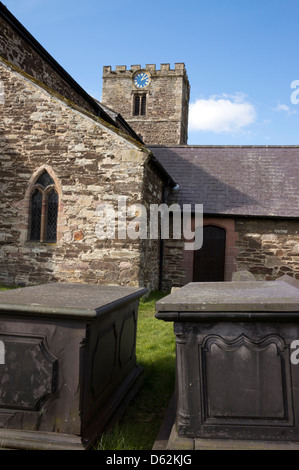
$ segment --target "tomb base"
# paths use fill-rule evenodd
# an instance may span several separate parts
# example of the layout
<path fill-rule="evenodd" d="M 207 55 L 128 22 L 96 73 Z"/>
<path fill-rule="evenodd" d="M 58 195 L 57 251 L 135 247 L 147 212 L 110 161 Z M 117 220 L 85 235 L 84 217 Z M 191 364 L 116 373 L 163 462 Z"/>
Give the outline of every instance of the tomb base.
<path fill-rule="evenodd" d="M 55 283 L 51 284 L 0 292 L 0 340 L 2 347 L 2 356 L 0 366 L 0 447 L 18 449 L 91 449 L 100 435 L 112 422 L 117 420 L 140 386 L 143 369 L 136 362 L 136 334 L 139 299 L 146 293 L 146 289 L 136 288 Z"/>

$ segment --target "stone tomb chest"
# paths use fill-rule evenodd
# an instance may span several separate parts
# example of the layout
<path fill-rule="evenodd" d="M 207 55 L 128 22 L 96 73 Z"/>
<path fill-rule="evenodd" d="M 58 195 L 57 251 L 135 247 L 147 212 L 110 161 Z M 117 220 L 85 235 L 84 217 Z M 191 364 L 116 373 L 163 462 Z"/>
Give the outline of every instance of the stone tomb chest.
<path fill-rule="evenodd" d="M 137 315 L 139 299 L 147 291 L 141 288 L 115 287 L 75 284 L 55 283 L 0 292 L 0 442 L 2 447 L 33 449 L 80 449 L 89 448 L 110 420 L 118 415 L 136 391 L 139 385 L 142 368 L 137 365 L 135 356 Z"/>
<path fill-rule="evenodd" d="M 244 282 L 191 283 L 156 303 L 156 317 L 165 321 L 173 321 L 176 338 L 176 417 L 168 448 L 221 448 L 232 447 L 255 448 L 258 444 L 281 446 L 291 443 L 292 447 L 299 448 L 299 289 L 283 281 L 267 282 Z"/>

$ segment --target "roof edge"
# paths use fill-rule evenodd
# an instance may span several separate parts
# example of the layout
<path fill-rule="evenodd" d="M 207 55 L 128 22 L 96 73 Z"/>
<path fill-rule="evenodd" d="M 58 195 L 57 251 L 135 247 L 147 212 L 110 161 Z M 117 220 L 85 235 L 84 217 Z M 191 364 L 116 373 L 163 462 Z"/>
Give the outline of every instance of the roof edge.
<path fill-rule="evenodd" d="M 294 145 L 261 145 L 263 144 L 257 145 L 211 145 L 194 145 L 190 144 L 182 145 L 168 145 L 170 146 L 160 145 L 148 144 L 147 147 L 150 148 L 162 148 L 166 149 L 185 148 L 191 149 L 194 148 L 299 148 L 299 143 L 298 145 L 292 144 Z"/>
<path fill-rule="evenodd" d="M 110 131 L 124 139 L 140 149 L 146 151 L 150 156 L 151 152 L 142 142 L 136 140 L 130 135 L 126 133 L 117 127 L 116 127 L 114 123 L 111 124 L 105 120 L 100 116 L 93 113 L 80 106 L 64 96 L 60 94 L 42 82 L 28 74 L 23 70 L 11 63 L 5 59 L 0 55 L 0 64 L 1 64 L 31 83 L 61 102 L 65 105 L 95 122 L 100 124 L 105 127 Z"/>
<path fill-rule="evenodd" d="M 54 98 L 62 102 L 62 103 L 75 111 L 80 113 L 87 118 L 91 119 L 95 122 L 100 124 L 117 135 L 144 152 L 147 153 L 148 157 L 147 162 L 153 165 L 163 177 L 164 180 L 173 188 L 176 184 L 168 172 L 151 151 L 143 142 L 138 141 L 118 128 L 102 119 L 100 116 L 95 115 L 83 108 L 72 102 L 49 87 L 42 82 L 39 81 L 24 71 L 0 56 L 0 64 L 2 64 L 9 69 L 18 74 L 26 80 L 38 87 L 45 92 L 49 94 Z"/>
<path fill-rule="evenodd" d="M 17 19 L 0 0 L 0 14 L 11 27 L 44 59 L 63 79 L 67 83 L 81 96 L 85 99 L 88 104 L 92 107 L 97 116 L 115 127 L 115 123 L 94 98 L 85 91 L 63 67 L 59 64 L 33 36 Z M 131 136 L 142 143 L 139 137 L 135 134 Z M 129 133 L 129 126 L 128 128 L 127 127 Z"/>
<path fill-rule="evenodd" d="M 177 184 L 170 175 L 165 168 L 148 148 L 146 147 L 149 152 L 150 152 L 149 159 L 149 163 L 150 163 L 154 166 L 155 166 L 158 171 L 163 177 L 164 179 L 171 188 L 175 187 Z"/>

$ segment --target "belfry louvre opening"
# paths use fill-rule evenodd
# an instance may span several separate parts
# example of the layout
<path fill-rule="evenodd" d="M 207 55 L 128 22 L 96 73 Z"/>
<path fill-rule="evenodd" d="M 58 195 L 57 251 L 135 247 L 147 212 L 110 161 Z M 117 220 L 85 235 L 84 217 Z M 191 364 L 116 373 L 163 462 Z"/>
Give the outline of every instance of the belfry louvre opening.
<path fill-rule="evenodd" d="M 146 94 L 141 95 L 137 94 L 134 96 L 133 115 L 136 116 L 145 116 L 146 114 Z"/>

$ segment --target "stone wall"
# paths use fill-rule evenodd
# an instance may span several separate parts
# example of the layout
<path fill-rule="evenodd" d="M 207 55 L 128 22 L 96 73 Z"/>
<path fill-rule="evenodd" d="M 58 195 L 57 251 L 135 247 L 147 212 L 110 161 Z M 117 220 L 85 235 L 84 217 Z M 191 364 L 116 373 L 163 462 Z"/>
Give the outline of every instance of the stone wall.
<path fill-rule="evenodd" d="M 154 168 L 148 165 L 145 168 L 143 184 L 143 204 L 147 211 L 147 238 L 142 240 L 140 246 L 140 254 L 142 261 L 143 268 L 142 273 L 144 285 L 151 285 L 158 289 L 160 285 L 160 254 L 161 250 L 160 239 L 160 232 L 159 235 L 159 239 L 150 239 L 150 205 L 155 204 L 160 205 L 162 201 L 164 184 Z"/>
<path fill-rule="evenodd" d="M 211 218 L 204 217 L 204 224 L 211 224 L 224 228 L 226 232 L 225 281 L 231 281 L 234 273 L 246 271 L 252 274 L 256 280 L 274 280 L 286 274 L 299 280 L 299 225 L 297 220 L 285 219 L 239 218 L 235 219 L 217 217 Z M 193 281 L 193 268 L 194 252 L 184 250 L 183 241 L 170 239 L 164 242 L 164 257 L 163 290 L 168 291 L 174 286 L 181 286 Z"/>
<path fill-rule="evenodd" d="M 237 271 L 248 270 L 253 274 L 257 280 L 274 280 L 286 274 L 294 278 L 299 279 L 299 225 L 298 220 L 290 220 L 270 219 L 266 220 L 254 219 L 238 219 L 236 222 L 236 230 L 239 234 L 239 238 L 237 242 L 238 252 L 236 259 Z"/>
<path fill-rule="evenodd" d="M 163 243 L 164 247 L 163 252 L 163 267 L 162 290 L 166 292 L 170 291 L 172 287 L 180 287 L 188 283 L 186 280 L 186 276 L 188 276 L 189 268 L 190 270 L 192 265 L 192 275 L 193 273 L 193 251 L 184 251 L 184 245 L 183 240 L 177 240 L 171 239 L 169 240 L 164 240 Z"/>
<path fill-rule="evenodd" d="M 148 121 L 145 119 L 128 119 L 128 121 L 134 130 L 141 138 L 146 144 L 161 145 L 168 145 L 168 142 L 181 142 L 181 126 L 177 124 L 174 120 L 170 121 L 165 120 L 155 121 Z"/>
<path fill-rule="evenodd" d="M 151 200 L 158 200 L 161 194 L 162 182 L 153 169 L 147 167 L 149 152 L 143 147 L 100 119 L 84 113 L 67 101 L 63 100 L 29 79 L 16 69 L 0 62 L 0 80 L 4 83 L 5 99 L 1 105 L 0 140 L 0 241 L 1 245 L 0 260 L 0 284 L 18 284 L 25 285 L 55 281 L 80 282 L 125 285 L 145 285 L 150 288 L 157 288 L 159 279 L 157 249 L 141 251 L 141 240 L 98 239 L 95 231 L 100 218 L 96 211 L 99 204 L 109 203 L 117 210 L 119 196 L 127 196 L 127 205 L 145 202 L 151 193 Z M 56 244 L 28 242 L 29 207 L 30 192 L 37 177 L 45 169 L 50 173 L 55 182 L 59 196 L 58 239 Z M 150 180 L 145 191 L 145 178 Z"/>

